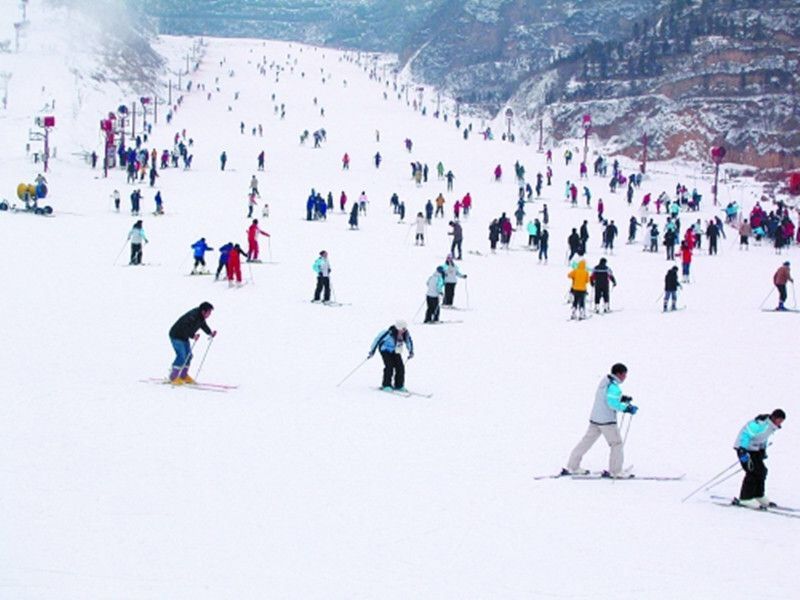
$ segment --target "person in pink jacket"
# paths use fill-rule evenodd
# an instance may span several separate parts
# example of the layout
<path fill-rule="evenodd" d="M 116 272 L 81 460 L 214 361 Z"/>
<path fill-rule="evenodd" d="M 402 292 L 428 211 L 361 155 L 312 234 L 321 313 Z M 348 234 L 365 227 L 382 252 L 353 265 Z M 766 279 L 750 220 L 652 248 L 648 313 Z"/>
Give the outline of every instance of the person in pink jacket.
<path fill-rule="evenodd" d="M 267 237 L 270 237 L 268 233 L 262 230 L 258 226 L 258 220 L 254 219 L 247 230 L 248 247 L 247 258 L 247 262 L 255 262 L 258 260 L 259 248 L 257 237 L 259 233 Z"/>

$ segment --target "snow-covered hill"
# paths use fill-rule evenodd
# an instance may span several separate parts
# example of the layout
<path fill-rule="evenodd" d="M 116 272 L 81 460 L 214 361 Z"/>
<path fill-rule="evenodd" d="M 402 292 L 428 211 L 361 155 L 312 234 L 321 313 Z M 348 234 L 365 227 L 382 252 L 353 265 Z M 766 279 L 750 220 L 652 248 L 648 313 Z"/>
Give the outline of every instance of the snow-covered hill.
<path fill-rule="evenodd" d="M 483 140 L 477 120 L 468 141 L 449 125 L 408 108 L 352 56 L 328 49 L 256 40 L 211 40 L 171 125 L 155 125 L 148 147 L 171 149 L 176 131 L 193 138 L 193 169 L 163 169 L 155 187 L 127 185 L 120 170 L 106 178 L 74 153 L 101 148 L 96 123 L 130 94 L 107 82 L 77 87 L 61 59 L 77 60 L 66 44 L 72 34 L 61 22 L 42 24 L 32 1 L 29 42 L 40 25 L 53 50 L 36 45 L 11 56 L 14 86 L 34 65 L 47 90 L 16 96 L 0 117 L 0 195 L 13 201 L 17 183 L 32 180 L 41 169 L 23 152 L 28 127 L 54 89 L 57 155 L 47 176 L 54 218 L 0 211 L 3 398 L 0 422 L 0 598 L 725 598 L 791 596 L 797 520 L 712 505 L 705 491 L 683 504 L 681 498 L 736 460 L 732 447 L 739 426 L 755 415 L 782 406 L 789 416 L 770 453 L 768 493 L 783 503 L 798 506 L 796 403 L 791 395 L 798 315 L 769 313 L 772 274 L 784 259 L 766 245 L 741 252 L 730 228 L 717 256 L 697 255 L 677 313 L 660 313 L 663 278 L 670 261 L 623 242 L 608 259 L 620 284 L 611 293 L 616 312 L 580 322 L 568 321 L 565 239 L 585 218 L 590 227 L 589 266 L 602 257 L 595 210 L 570 209 L 562 197 L 566 181 L 578 178 L 578 167 L 563 165 L 563 147 L 554 149 L 554 179 L 541 200 L 525 205 L 526 222 L 547 204 L 550 210 L 551 261 L 540 265 L 518 230 L 508 250 L 488 253 L 489 220 L 516 209 L 515 160 L 526 166 L 529 181 L 547 165 L 534 148 Z M 687 475 L 679 482 L 534 480 L 533 475 L 559 472 L 585 428 L 597 382 L 617 360 L 631 369 L 623 388 L 640 407 L 626 440 L 626 461 L 639 474 Z M 240 288 L 190 275 L 192 243 L 203 235 L 215 249 L 229 240 L 245 244 L 248 183 L 254 173 L 269 211 L 261 251 L 271 264 L 242 265 L 247 284 Z M 166 333 L 179 316 L 202 301 L 212 301 L 215 342 L 198 341 L 195 370 L 207 351 L 199 379 L 240 386 L 223 394 L 140 382 L 165 375 L 174 356 Z M 463 280 L 456 289 L 457 311 L 443 311 L 450 325 L 419 325 L 426 280 L 447 254 L 453 202 L 469 191 L 475 203 L 464 230 Z M 622 192 L 610 194 L 604 178 L 584 181 L 622 230 L 645 193 L 673 192 L 678 181 L 704 194 L 704 212 L 682 216 L 683 221 L 713 217 L 709 176 L 672 164 L 653 164 L 630 209 Z M 408 387 L 434 396 L 405 398 L 378 392 L 380 359 L 364 360 L 375 335 L 398 319 L 408 320 L 416 351 L 407 371 Z M 371 201 L 355 232 L 336 208 L 325 221 L 305 221 L 305 200 L 311 188 L 355 200 L 363 189 Z M 136 218 L 128 214 L 128 195 L 142 188 L 146 267 L 129 267 L 127 235 Z M 310 304 L 315 278 L 310 266 L 323 248 L 330 256 L 337 307 Z M 414 246 L 409 219 L 441 191 L 446 197 L 446 219 L 434 219 L 424 247 Z M 193 40 L 166 37 L 154 45 L 170 64 L 182 64 Z M 752 207 L 756 187 L 723 182 L 720 199 Z M 410 160 L 429 164 L 431 179 L 418 188 L 410 178 Z M 600 442 L 583 463 L 596 471 L 607 465 L 607 447 Z M 438 160 L 456 175 L 452 193 L 434 175 Z M 325 128 L 328 142 L 299 144 L 300 133 Z M 393 191 L 406 203 L 405 224 L 388 207 Z M 713 490 L 731 497 L 738 492 L 738 475 Z M 163 194 L 166 215 L 152 216 L 155 189 Z M 115 188 L 123 194 L 122 212 L 115 212 L 110 196 Z M 80 65 L 81 81 L 98 65 L 89 57 Z M 256 172 L 256 155 L 266 152 L 266 171 Z M 491 176 L 498 163 L 506 173 L 499 184 Z M 224 149 L 230 159 L 223 173 L 217 159 Z M 345 151 L 351 158 L 350 170 L 340 168 Z"/>

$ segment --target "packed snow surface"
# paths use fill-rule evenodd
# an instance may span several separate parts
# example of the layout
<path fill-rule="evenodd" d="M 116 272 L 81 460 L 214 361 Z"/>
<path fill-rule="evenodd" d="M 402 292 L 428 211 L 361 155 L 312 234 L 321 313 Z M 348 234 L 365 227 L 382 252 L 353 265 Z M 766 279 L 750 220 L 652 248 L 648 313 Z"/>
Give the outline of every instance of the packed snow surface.
<path fill-rule="evenodd" d="M 731 447 L 743 422 L 781 406 L 789 415 L 770 452 L 768 494 L 783 504 L 800 506 L 795 383 L 799 314 L 765 312 L 774 270 L 796 250 L 778 257 L 768 245 L 741 251 L 730 227 L 716 257 L 698 254 L 678 302 L 687 309 L 663 315 L 659 301 L 669 261 L 625 242 L 628 221 L 646 192 L 673 194 L 678 181 L 703 193 L 703 211 L 682 216 L 683 225 L 721 213 L 711 205 L 711 179 L 698 168 L 653 164 L 631 207 L 598 176 L 585 181 L 621 229 L 616 250 L 607 257 L 619 284 L 612 292 L 613 313 L 569 322 L 566 236 L 585 219 L 589 222 L 588 266 L 603 256 L 595 210 L 571 209 L 564 199 L 565 180 L 577 180 L 579 155 L 565 168 L 562 146 L 554 148 L 554 179 L 540 200 L 525 205 L 527 223 L 547 203 L 550 210 L 550 262 L 540 265 L 520 229 L 508 249 L 489 254 L 488 225 L 492 218 L 516 210 L 515 160 L 525 165 L 530 183 L 547 165 L 536 147 L 500 142 L 504 119 L 492 124 L 497 139 L 484 142 L 476 119 L 468 141 L 453 124 L 412 109 L 385 81 L 372 80 L 353 54 L 287 43 L 210 39 L 198 70 L 170 126 L 162 112 L 146 147 L 171 150 L 176 131 L 193 138 L 193 168 L 163 169 L 154 189 L 143 180 L 144 267 L 129 267 L 127 235 L 133 223 L 124 172 L 93 170 L 78 153 L 101 149 L 97 122 L 120 104 L 146 93 L 80 87 L 55 53 L 43 62 L 37 35 L 56 35 L 60 22 L 38 30 L 34 21 L 19 54 L 0 55 L 13 69 L 7 110 L 0 111 L 0 196 L 16 203 L 16 187 L 43 170 L 25 153 L 26 134 L 46 102 L 56 99 L 52 143 L 58 151 L 47 175 L 54 218 L 0 212 L 3 399 L 0 417 L 0 599 L 179 598 L 615 598 L 795 598 L 798 520 L 711 504 L 706 490 L 682 504 L 681 499 L 737 459 Z M 681 482 L 534 480 L 534 475 L 557 473 L 584 432 L 597 383 L 618 360 L 630 367 L 623 389 L 639 407 L 625 446 L 626 463 L 639 475 L 686 475 Z M 191 277 L 191 244 L 203 236 L 214 249 L 231 240 L 246 245 L 248 183 L 254 173 L 260 181 L 261 256 L 270 263 L 242 266 L 247 285 L 232 288 L 209 277 Z M 142 379 L 165 376 L 174 356 L 166 333 L 179 316 L 204 300 L 215 304 L 208 324 L 219 332 L 211 347 L 202 335 L 192 368 L 206 355 L 199 380 L 240 386 L 224 393 L 143 383 Z M 454 303 L 465 311 L 442 311 L 443 319 L 463 322 L 439 326 L 420 325 L 426 280 L 448 254 L 453 203 L 469 191 L 475 206 L 464 224 L 464 255 Z M 408 320 L 416 355 L 407 364 L 407 387 L 433 397 L 402 397 L 376 391 L 382 367 L 378 356 L 363 364 L 374 336 L 399 319 Z M 315 280 L 311 265 L 323 248 L 329 252 L 337 308 L 310 303 Z M 433 220 L 423 248 L 414 245 L 413 217 L 443 191 L 446 217 Z M 305 200 L 311 189 L 333 193 L 336 207 L 325 221 L 305 221 Z M 363 190 L 369 198 L 368 212 L 351 231 L 337 201 L 345 190 L 349 208 Z M 742 181 L 722 183 L 719 198 L 752 208 L 755 188 Z M 161 39 L 158 50 L 179 66 L 191 40 Z M 609 449 L 601 439 L 583 461 L 586 468 L 606 469 Z M 410 177 L 411 160 L 429 164 L 430 178 L 418 188 Z M 317 150 L 299 134 L 325 127 L 328 139 Z M 438 160 L 456 175 L 452 193 L 435 174 Z M 739 473 L 711 491 L 734 497 L 741 481 Z M 393 191 L 406 203 L 405 223 L 388 207 Z M 166 215 L 152 216 L 155 189 L 162 192 Z M 256 155 L 265 150 L 266 171 L 256 172 Z M 113 211 L 112 190 L 122 194 L 122 211 Z M 230 159 L 223 173 L 217 159 L 224 149 Z M 502 183 L 492 181 L 496 164 L 504 168 Z M 213 271 L 218 253 L 205 257 Z M 352 167 L 340 168 L 346 151 Z"/>

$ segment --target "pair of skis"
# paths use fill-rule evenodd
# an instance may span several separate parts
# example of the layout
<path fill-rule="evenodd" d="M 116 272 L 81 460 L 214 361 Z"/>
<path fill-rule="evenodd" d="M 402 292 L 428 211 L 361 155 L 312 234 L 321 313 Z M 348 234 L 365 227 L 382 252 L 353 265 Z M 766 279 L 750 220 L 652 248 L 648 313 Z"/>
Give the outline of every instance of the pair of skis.
<path fill-rule="evenodd" d="M 392 389 L 386 390 L 380 387 L 373 389 L 386 393 L 400 396 L 405 398 L 409 398 L 413 396 L 424 398 L 431 398 L 433 395 L 433 393 L 425 393 L 414 391 L 408 390 Z"/>
<path fill-rule="evenodd" d="M 648 475 L 640 476 L 632 473 L 633 465 L 624 469 L 620 475 L 616 477 L 612 477 L 605 471 L 598 471 L 583 473 L 570 473 L 565 470 L 557 474 L 547 475 L 540 475 L 534 476 L 534 480 L 557 479 L 589 480 L 628 481 L 634 480 L 645 481 L 678 481 L 684 478 L 685 474 L 671 476 L 667 475 Z"/>
<path fill-rule="evenodd" d="M 753 507 L 741 504 L 738 499 L 725 496 L 711 495 L 711 502 L 721 506 L 735 507 L 752 510 L 758 512 L 767 513 L 792 518 L 800 518 L 800 508 L 789 507 L 780 505 L 774 505 Z"/>
<path fill-rule="evenodd" d="M 225 393 L 232 390 L 238 389 L 238 385 L 221 384 L 217 383 L 201 382 L 197 382 L 189 384 L 185 383 L 180 385 L 176 385 L 166 378 L 147 378 L 139 381 L 146 383 L 169 385 L 175 388 L 191 389 L 196 390 L 214 392 Z"/>

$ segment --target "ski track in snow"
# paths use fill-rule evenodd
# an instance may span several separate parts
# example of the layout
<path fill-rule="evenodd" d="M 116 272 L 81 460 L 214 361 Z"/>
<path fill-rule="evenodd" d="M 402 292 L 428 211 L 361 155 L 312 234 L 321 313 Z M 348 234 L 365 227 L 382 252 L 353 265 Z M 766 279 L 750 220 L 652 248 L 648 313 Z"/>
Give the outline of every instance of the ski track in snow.
<path fill-rule="evenodd" d="M 67 35 L 60 20 L 47 20 L 34 0 L 29 9 L 33 23 L 19 55 L 10 54 L 10 109 L 0 112 L 0 196 L 13 200 L 17 182 L 32 180 L 40 168 L 24 156 L 27 131 L 49 94 L 58 94 L 53 144 L 59 148 L 48 178 L 55 219 L 0 212 L 3 399 L 0 423 L 0 597 L 7 598 L 656 598 L 740 599 L 758 572 L 762 598 L 792 598 L 796 523 L 713 506 L 702 492 L 683 505 L 679 499 L 736 458 L 730 447 L 740 426 L 754 415 L 782 405 L 790 417 L 770 451 L 768 494 L 781 503 L 797 506 L 800 481 L 792 460 L 800 450 L 791 402 L 798 316 L 759 311 L 781 258 L 767 245 L 739 253 L 730 228 L 717 256 L 697 255 L 678 302 L 690 308 L 665 318 L 659 298 L 668 261 L 624 242 L 628 220 L 645 192 L 674 191 L 677 180 L 703 193 L 703 220 L 712 215 L 710 178 L 686 167 L 662 164 L 637 194 L 633 210 L 599 178 L 588 179 L 594 201 L 601 196 L 623 239 L 608 261 L 618 281 L 611 301 L 622 313 L 570 324 L 564 256 L 569 229 L 590 221 L 589 267 L 602 257 L 595 212 L 570 212 L 562 197 L 566 179 L 577 179 L 578 163 L 563 167 L 563 145 L 554 149 L 554 182 L 526 212 L 550 208 L 550 263 L 539 265 L 533 252 L 488 252 L 488 221 L 517 207 L 513 162 L 521 160 L 531 181 L 546 163 L 534 147 L 502 143 L 503 117 L 491 124 L 499 139 L 483 142 L 480 119 L 462 117 L 475 130 L 466 143 L 455 126 L 414 111 L 340 52 L 287 43 L 209 39 L 206 58 L 192 79 L 214 93 L 188 92 L 170 127 L 162 114 L 151 138 L 160 152 L 183 127 L 195 141 L 193 170 L 166 169 L 158 181 L 167 217 L 152 217 L 154 190 L 142 183 L 146 269 L 127 269 L 130 190 L 120 170 L 103 179 L 71 153 L 98 146 L 97 121 L 125 99 L 109 84 L 73 90 L 74 79 L 40 40 Z M 557 480 L 533 482 L 531 474 L 558 472 L 584 432 L 597 382 L 617 360 L 631 368 L 624 389 L 640 407 L 627 441 L 626 456 L 642 474 L 688 473 L 683 482 L 621 484 Z M 198 379 L 240 386 L 217 395 L 138 383 L 143 378 L 164 376 L 173 356 L 166 331 L 181 314 L 206 299 L 216 306 L 209 325 L 219 332 Z M 248 182 L 254 173 L 272 213 L 259 224 L 273 237 L 260 239 L 262 258 L 276 264 L 241 265 L 249 284 L 235 290 L 208 277 L 191 277 L 191 244 L 203 235 L 215 249 L 229 240 L 245 244 Z M 455 291 L 460 327 L 421 327 L 426 280 L 448 251 L 452 203 L 469 191 L 475 207 L 464 223 L 464 273 Z M 416 357 L 406 365 L 408 388 L 433 393 L 430 399 L 378 393 L 381 358 L 371 359 L 340 387 L 335 385 L 364 359 L 375 334 L 401 317 L 411 323 Z M 303 221 L 310 188 L 348 197 L 348 208 L 364 189 L 371 203 L 356 232 L 336 213 L 320 224 Z M 419 248 L 408 224 L 398 225 L 388 203 L 393 191 L 406 203 L 407 222 L 442 190 L 448 218 L 435 220 Z M 315 281 L 311 265 L 322 248 L 329 252 L 337 311 L 310 305 Z M 721 198 L 752 207 L 755 185 L 721 183 Z M 191 41 L 165 37 L 157 46 L 177 69 Z M 606 467 L 608 448 L 600 439 L 583 463 L 594 471 Z M 298 143 L 300 132 L 324 127 L 329 135 L 321 149 Z M 429 163 L 430 181 L 418 189 L 409 177 L 411 160 Z M 439 159 L 457 175 L 452 194 L 435 177 Z M 286 68 L 278 79 L 255 72 L 261 56 Z M 741 478 L 736 476 L 713 491 L 734 496 Z M 26 73 L 36 73 L 28 99 L 20 91 Z M 283 121 L 273 112 L 272 92 L 288 111 Z M 121 191 L 123 212 L 113 212 L 110 194 Z M 220 172 L 217 156 L 226 149 L 231 170 Z M 266 172 L 256 172 L 256 155 L 266 151 Z M 499 162 L 506 173 L 501 184 L 490 176 Z M 343 152 L 351 154 L 350 171 L 340 170 Z M 511 245 L 525 244 L 528 234 L 518 230 Z M 371 163 L 376 150 L 384 157 L 379 171 Z M 217 251 L 206 254 L 210 270 L 216 268 Z M 264 137 L 249 135 L 260 122 Z M 200 340 L 195 366 L 206 349 Z"/>

